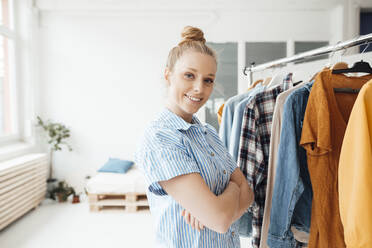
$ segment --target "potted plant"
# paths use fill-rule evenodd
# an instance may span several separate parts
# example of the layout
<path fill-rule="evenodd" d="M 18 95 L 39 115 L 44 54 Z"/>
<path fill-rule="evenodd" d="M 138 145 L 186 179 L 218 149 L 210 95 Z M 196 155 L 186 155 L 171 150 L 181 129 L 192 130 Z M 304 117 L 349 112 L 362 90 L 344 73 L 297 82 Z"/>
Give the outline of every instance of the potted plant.
<path fill-rule="evenodd" d="M 59 183 L 58 181 L 58 186 L 52 189 L 51 192 L 51 198 L 55 200 L 57 196 L 59 202 L 65 202 L 70 195 L 75 195 L 75 191 L 73 187 L 71 187 L 64 181 L 60 181 Z"/>
<path fill-rule="evenodd" d="M 76 195 L 74 192 L 72 202 L 73 204 L 78 203 L 80 203 L 80 197 L 81 193 L 77 193 Z"/>
<path fill-rule="evenodd" d="M 68 150 L 72 152 L 72 150 L 71 146 L 64 140 L 70 137 L 70 130 L 64 125 L 60 123 L 55 122 L 51 122 L 50 120 L 46 121 L 46 122 L 41 119 L 41 117 L 37 116 L 37 120 L 38 120 L 37 126 L 42 127 L 49 139 L 48 141 L 50 156 L 49 172 L 49 176 L 47 180 L 48 186 L 48 193 L 49 193 L 48 197 L 51 197 L 50 192 L 51 188 L 48 184 L 52 184 L 57 181 L 56 180 L 53 176 L 53 155 L 54 151 L 57 151 L 62 150 L 62 145 L 63 145 L 67 146 Z"/>

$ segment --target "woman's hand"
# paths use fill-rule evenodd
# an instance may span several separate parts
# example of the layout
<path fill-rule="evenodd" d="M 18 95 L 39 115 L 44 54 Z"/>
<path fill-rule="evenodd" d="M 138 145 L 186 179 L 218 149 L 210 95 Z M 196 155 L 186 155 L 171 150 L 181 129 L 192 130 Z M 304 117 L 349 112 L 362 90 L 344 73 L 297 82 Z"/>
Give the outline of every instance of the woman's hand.
<path fill-rule="evenodd" d="M 239 201 L 239 205 L 238 210 L 234 218 L 234 221 L 241 217 L 248 208 L 252 203 L 254 198 L 254 195 L 252 190 L 249 186 L 247 181 L 245 177 L 238 167 L 237 169 L 234 170 L 234 171 L 230 177 L 230 179 L 229 183 L 233 182 L 234 183 L 239 187 L 240 191 Z"/>
<path fill-rule="evenodd" d="M 187 224 L 191 225 L 191 227 L 195 230 L 199 231 L 203 229 L 204 229 L 204 225 L 197 219 L 193 216 L 192 216 L 190 212 L 184 209 L 183 209 L 181 213 L 181 214 L 184 218 Z M 229 181 L 228 186 L 228 187 L 232 188 L 236 191 L 239 191 L 239 187 L 237 183 L 233 181 Z"/>
<path fill-rule="evenodd" d="M 239 205 L 239 201 L 240 191 L 238 186 L 233 183 L 229 183 L 225 190 L 218 196 L 213 193 L 199 173 L 191 173 L 189 174 L 181 175 L 165 181 L 159 181 L 160 186 L 164 189 L 167 194 L 174 198 L 175 201 L 185 209 L 190 212 L 193 216 L 197 218 L 198 222 L 202 222 L 202 225 L 210 229 L 219 233 L 226 233 L 233 222 Z M 191 218 L 188 219 L 191 226 Z M 194 222 L 193 226 L 198 229 Z"/>
<path fill-rule="evenodd" d="M 192 228 L 198 231 L 202 231 L 200 230 L 204 229 L 204 225 L 198 220 L 193 216 L 192 217 L 191 213 L 184 209 L 185 210 L 182 210 L 181 214 L 184 218 L 187 224 L 191 225 Z"/>
<path fill-rule="evenodd" d="M 230 182 L 229 180 L 228 185 L 227 187 L 230 187 L 234 188 L 235 191 L 239 191 L 240 193 L 240 185 L 235 181 L 230 178 Z"/>

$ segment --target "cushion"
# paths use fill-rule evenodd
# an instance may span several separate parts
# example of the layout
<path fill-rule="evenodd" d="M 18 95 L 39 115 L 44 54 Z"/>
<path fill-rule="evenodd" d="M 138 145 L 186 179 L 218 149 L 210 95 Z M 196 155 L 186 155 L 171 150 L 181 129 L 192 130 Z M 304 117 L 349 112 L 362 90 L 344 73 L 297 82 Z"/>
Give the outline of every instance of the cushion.
<path fill-rule="evenodd" d="M 139 193 L 146 193 L 147 185 L 144 177 L 140 170 L 134 164 L 131 169 L 130 168 L 126 174 L 118 173 L 102 173 L 100 172 L 90 178 L 86 183 L 86 189 L 89 194 L 116 194 Z"/>
<path fill-rule="evenodd" d="M 123 160 L 115 158 L 109 158 L 109 160 L 97 171 L 100 172 L 121 173 L 125 173 L 131 168 L 134 163 L 133 161 Z"/>

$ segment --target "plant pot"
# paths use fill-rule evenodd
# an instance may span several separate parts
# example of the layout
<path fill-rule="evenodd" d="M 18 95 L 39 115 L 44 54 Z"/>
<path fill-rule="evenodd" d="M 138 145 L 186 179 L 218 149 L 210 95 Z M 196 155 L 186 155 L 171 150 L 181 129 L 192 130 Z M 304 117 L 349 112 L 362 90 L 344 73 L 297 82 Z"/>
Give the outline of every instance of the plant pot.
<path fill-rule="evenodd" d="M 56 193 L 58 200 L 58 202 L 62 203 L 60 202 L 66 202 L 67 198 L 65 195 L 66 194 L 60 193 Z"/>
<path fill-rule="evenodd" d="M 57 179 L 52 178 L 48 178 L 50 179 L 47 179 L 47 185 L 46 198 L 48 198 L 53 199 L 52 194 L 53 189 L 57 186 Z"/>
<path fill-rule="evenodd" d="M 74 195 L 73 198 L 72 202 L 73 204 L 78 203 L 80 203 L 79 195 Z"/>

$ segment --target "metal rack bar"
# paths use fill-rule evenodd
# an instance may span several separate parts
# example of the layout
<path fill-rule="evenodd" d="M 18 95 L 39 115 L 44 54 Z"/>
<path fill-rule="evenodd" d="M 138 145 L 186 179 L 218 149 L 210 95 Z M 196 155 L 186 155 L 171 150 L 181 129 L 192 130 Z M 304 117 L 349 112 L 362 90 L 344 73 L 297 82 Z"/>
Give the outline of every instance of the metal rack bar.
<path fill-rule="evenodd" d="M 252 82 L 252 72 L 260 71 L 277 66 L 283 65 L 288 63 L 295 62 L 307 59 L 313 57 L 327 54 L 331 52 L 334 52 L 352 47 L 361 45 L 366 44 L 372 42 L 372 33 L 369 34 L 365 35 L 353 39 L 338 43 L 335 45 L 331 45 L 324 47 L 319 48 L 309 51 L 305 52 L 289 57 L 262 64 L 255 66 L 245 67 L 243 71 L 244 75 L 247 75 L 247 71 L 250 79 L 250 85 Z"/>

